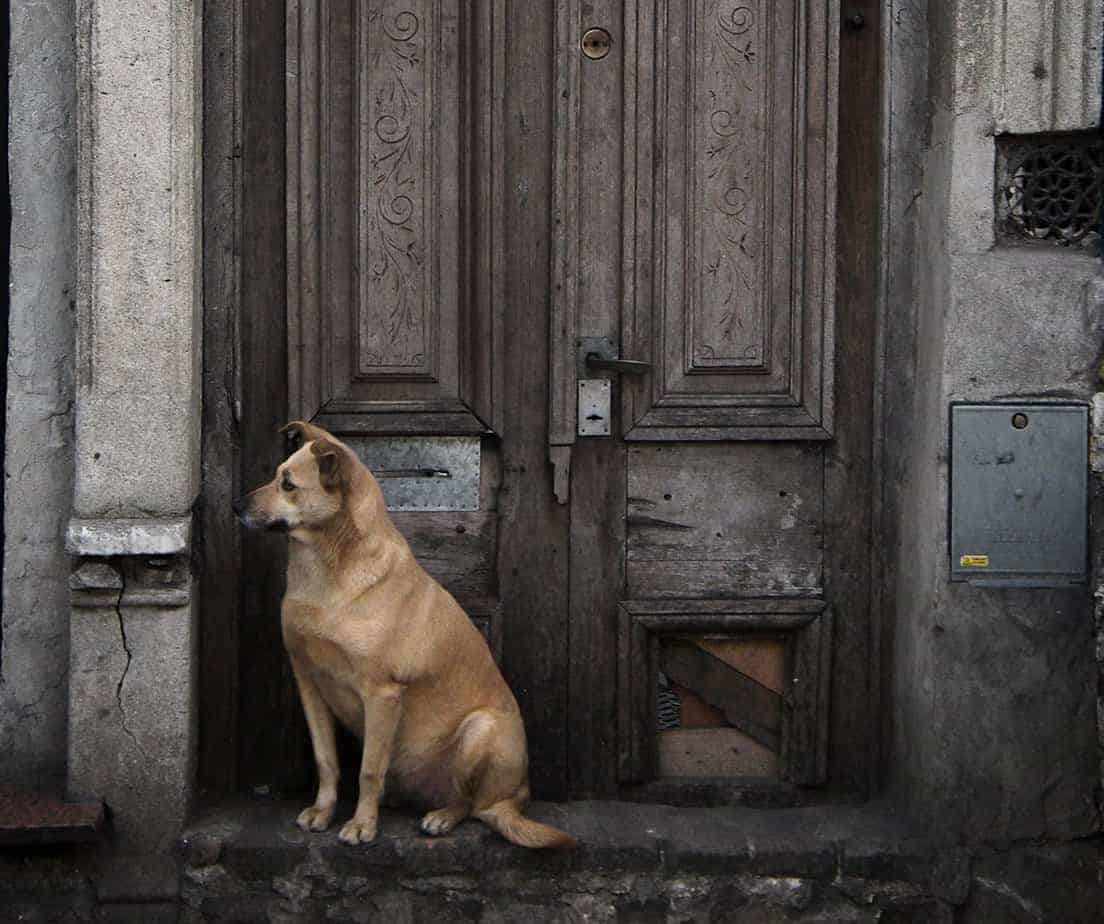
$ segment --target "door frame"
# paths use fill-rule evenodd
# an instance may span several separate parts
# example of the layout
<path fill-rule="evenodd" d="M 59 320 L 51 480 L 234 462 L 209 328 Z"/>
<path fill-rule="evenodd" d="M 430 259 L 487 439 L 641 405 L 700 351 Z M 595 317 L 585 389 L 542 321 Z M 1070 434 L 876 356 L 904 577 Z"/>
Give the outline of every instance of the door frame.
<path fill-rule="evenodd" d="M 551 310 L 551 235 L 556 165 L 552 160 L 557 60 L 532 57 L 531 48 L 553 48 L 566 0 L 549 5 L 508 5 L 502 0 L 470 0 L 489 5 L 502 82 L 495 92 L 501 151 L 495 174 L 506 229 L 495 298 L 538 319 L 530 328 L 506 333 L 503 402 L 503 512 L 499 541 L 500 594 L 504 613 L 525 613 L 525 631 L 503 632 L 503 668 L 527 719 L 535 794 L 546 797 L 615 795 L 671 801 L 700 798 L 661 784 L 627 788 L 617 784 L 616 674 L 617 618 L 623 580 L 621 563 L 585 555 L 579 537 L 592 527 L 608 531 L 611 548 L 624 539 L 624 520 L 615 516 L 625 471 L 616 440 L 577 444 L 573 465 L 576 485 L 569 507 L 556 503 L 547 456 L 548 366 L 547 319 Z M 208 5 L 204 15 L 204 233 L 203 487 L 197 545 L 201 578 L 200 692 L 198 773 L 201 788 L 212 794 L 231 792 L 253 777 L 239 753 L 239 723 L 249 701 L 273 700 L 298 723 L 302 721 L 289 676 L 267 676 L 248 667 L 258 652 L 283 660 L 277 615 L 282 564 L 279 542 L 242 542 L 229 503 L 243 488 L 267 478 L 284 448 L 275 435 L 288 406 L 286 339 L 286 282 L 286 172 L 285 5 L 259 0 Z M 838 177 L 835 401 L 838 419 L 849 421 L 827 448 L 826 483 L 825 592 L 836 613 L 832 657 L 827 786 L 817 792 L 774 786 L 769 800 L 788 802 L 867 795 L 881 768 L 882 736 L 878 547 L 881 474 L 876 453 L 880 431 L 881 245 L 885 145 L 883 11 L 877 0 L 851 0 L 845 14 L 866 20 L 861 30 L 841 24 Z M 272 612 L 271 630 L 262 637 L 240 638 L 240 619 L 247 606 Z M 709 797 L 733 801 L 763 800 L 763 787 L 732 786 Z M 258 760 L 279 760 L 282 733 Z M 242 447 L 268 447 L 269 452 L 243 454 Z M 609 617 L 594 621 L 595 604 Z M 584 579 L 593 592 L 578 592 Z"/>

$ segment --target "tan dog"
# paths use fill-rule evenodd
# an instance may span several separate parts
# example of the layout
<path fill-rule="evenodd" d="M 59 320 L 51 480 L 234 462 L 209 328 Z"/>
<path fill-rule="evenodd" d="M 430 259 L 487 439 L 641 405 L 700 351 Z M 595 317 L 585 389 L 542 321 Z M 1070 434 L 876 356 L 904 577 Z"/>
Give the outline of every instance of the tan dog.
<path fill-rule="evenodd" d="M 300 435 L 304 444 L 279 467 L 273 480 L 236 502 L 233 508 L 247 527 L 287 529 L 291 542 L 281 617 L 282 631 L 310 731 L 319 777 L 316 802 L 297 817 L 300 828 L 319 831 L 329 827 L 335 808 L 339 770 L 335 743 L 334 716 L 363 740 L 357 809 L 338 835 L 344 843 L 369 842 L 376 836 L 378 804 L 385 783 L 433 808 L 421 821 L 422 831 L 435 835 L 447 832 L 471 814 L 516 844 L 528 847 L 573 847 L 572 836 L 521 815 L 529 794 L 526 738 L 519 709 L 483 638 L 450 594 L 423 570 L 388 515 L 378 483 L 352 450 L 317 426 L 296 421 L 283 429 Z"/>

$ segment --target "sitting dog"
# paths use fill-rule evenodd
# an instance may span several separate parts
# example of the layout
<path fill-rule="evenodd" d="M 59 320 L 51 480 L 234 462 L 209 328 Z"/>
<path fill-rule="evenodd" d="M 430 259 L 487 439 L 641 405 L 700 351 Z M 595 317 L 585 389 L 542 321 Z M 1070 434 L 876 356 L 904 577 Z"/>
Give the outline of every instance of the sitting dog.
<path fill-rule="evenodd" d="M 281 611 L 282 632 L 310 732 L 319 778 L 317 800 L 297 817 L 302 830 L 321 831 L 330 825 L 335 808 L 339 770 L 335 740 L 334 717 L 363 741 L 356 814 L 340 829 L 340 840 L 351 845 L 375 838 L 379 801 L 385 784 L 433 809 L 422 818 L 421 829 L 432 836 L 446 833 L 470 814 L 515 844 L 528 847 L 574 847 L 573 837 L 521 814 L 529 796 L 527 745 L 520 711 L 482 636 L 451 595 L 424 571 L 389 517 L 377 482 L 351 449 L 317 426 L 296 420 L 282 430 L 300 436 L 303 445 L 278 467 L 272 481 L 235 502 L 234 510 L 246 527 L 286 530 L 290 538 L 286 588 Z"/>

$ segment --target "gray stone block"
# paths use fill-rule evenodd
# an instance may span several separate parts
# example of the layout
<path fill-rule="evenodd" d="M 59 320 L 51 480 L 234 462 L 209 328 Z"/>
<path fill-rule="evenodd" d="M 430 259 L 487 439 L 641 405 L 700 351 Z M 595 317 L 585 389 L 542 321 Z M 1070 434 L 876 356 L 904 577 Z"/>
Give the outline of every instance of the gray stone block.
<path fill-rule="evenodd" d="M 170 855 L 147 855 L 119 856 L 104 857 L 100 864 L 97 882 L 97 899 L 101 904 L 118 903 L 174 902 L 180 896 L 180 878 L 177 863 Z"/>
<path fill-rule="evenodd" d="M 71 627 L 69 771 L 70 795 L 102 798 L 111 810 L 117 843 L 127 851 L 167 851 L 184 825 L 192 793 L 195 756 L 195 639 L 191 607 L 162 609 L 125 607 L 120 608 L 73 609 Z"/>

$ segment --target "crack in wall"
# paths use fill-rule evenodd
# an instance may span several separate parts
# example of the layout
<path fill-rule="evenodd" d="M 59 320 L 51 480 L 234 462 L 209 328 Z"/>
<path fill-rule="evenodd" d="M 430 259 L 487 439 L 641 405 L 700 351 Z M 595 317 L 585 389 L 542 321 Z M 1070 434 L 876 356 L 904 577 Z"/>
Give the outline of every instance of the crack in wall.
<path fill-rule="evenodd" d="M 126 591 L 126 580 L 125 569 L 119 568 L 121 586 L 115 604 L 115 610 L 118 620 L 120 635 L 123 648 L 126 655 L 126 662 L 116 687 L 116 697 L 121 726 L 125 735 L 132 741 L 137 749 L 148 759 L 148 755 L 141 743 L 128 726 L 122 696 L 124 684 L 132 663 L 133 655 L 129 645 L 126 633 L 122 605 L 123 597 Z"/>

